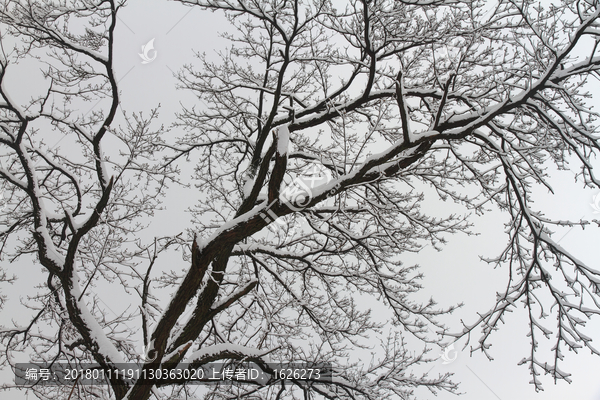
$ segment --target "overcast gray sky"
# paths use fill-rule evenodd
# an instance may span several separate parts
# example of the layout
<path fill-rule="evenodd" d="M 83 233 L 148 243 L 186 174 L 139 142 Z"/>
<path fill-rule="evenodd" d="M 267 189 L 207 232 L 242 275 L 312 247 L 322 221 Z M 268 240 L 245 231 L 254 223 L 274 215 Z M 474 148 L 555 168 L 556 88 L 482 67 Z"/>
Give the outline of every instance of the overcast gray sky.
<path fill-rule="evenodd" d="M 217 32 L 227 30 L 226 22 L 220 15 L 162 0 L 130 0 L 127 7 L 120 13 L 116 42 L 117 66 L 122 107 L 129 112 L 146 111 L 160 104 L 162 117 L 166 124 L 172 121 L 181 101 L 191 104 L 192 96 L 176 90 L 173 75 L 184 63 L 194 63 L 193 51 L 213 52 L 226 43 L 217 37 Z M 495 359 L 492 363 L 482 354 L 469 355 L 468 348 L 461 352 L 465 339 L 458 342 L 458 358 L 445 366 L 440 359 L 424 368 L 432 374 L 453 372 L 455 381 L 460 382 L 460 398 L 443 392 L 436 399 L 458 399 L 469 400 L 498 399 L 502 400 L 517 399 L 552 400 L 565 399 L 600 400 L 600 359 L 583 350 L 577 355 L 567 352 L 562 369 L 572 373 L 573 384 L 559 382 L 556 386 L 549 376 L 542 377 L 545 391 L 537 394 L 529 383 L 531 378 L 526 367 L 516 365 L 528 352 L 530 339 L 525 336 L 527 327 L 524 313 L 515 312 L 506 321 L 505 327 L 494 335 L 492 353 Z M 464 302 L 465 306 L 445 320 L 456 331 L 460 329 L 460 320 L 473 323 L 477 311 L 484 312 L 493 305 L 496 290 L 501 290 L 506 283 L 506 270 L 496 270 L 480 260 L 478 256 L 494 256 L 507 240 L 503 232 L 502 215 L 493 214 L 475 218 L 475 231 L 482 234 L 473 238 L 460 235 L 451 236 L 442 253 L 427 248 L 417 255 L 406 255 L 406 263 L 420 263 L 425 274 L 423 298 L 433 296 L 442 306 Z M 573 182 L 573 173 L 562 172 L 556 175 L 559 183 L 554 197 L 540 191 L 538 206 L 552 216 L 565 219 L 598 218 L 590 204 L 597 191 L 583 189 Z M 40 268 L 24 260 L 10 267 L 10 271 L 22 277 L 14 286 L 0 288 L 11 299 L 0 315 L 0 324 L 9 325 L 12 317 L 24 322 L 18 306 L 19 297 L 34 293 L 33 284 Z M 183 193 L 170 193 L 165 202 L 167 210 L 157 213 L 153 234 L 162 235 L 178 233 L 190 227 L 189 217 L 185 210 L 194 200 Z M 598 266 L 599 229 L 583 230 L 566 228 L 557 235 L 563 245 L 593 266 Z M 153 39 L 157 58 L 145 65 L 140 57 L 141 47 Z M 586 332 L 600 342 L 600 320 L 589 324 Z M 432 399 L 436 397 L 426 391 L 419 391 L 418 399 Z M 28 77 L 33 92 L 41 81 Z M 10 392 L 10 399 L 26 398 L 20 394 Z M 13 376 L 5 372 L 1 377 L 9 381 Z M 26 93 L 14 94 L 27 100 Z M 28 75 L 36 71 L 22 69 Z M 179 256 L 172 263 L 182 262 Z"/>

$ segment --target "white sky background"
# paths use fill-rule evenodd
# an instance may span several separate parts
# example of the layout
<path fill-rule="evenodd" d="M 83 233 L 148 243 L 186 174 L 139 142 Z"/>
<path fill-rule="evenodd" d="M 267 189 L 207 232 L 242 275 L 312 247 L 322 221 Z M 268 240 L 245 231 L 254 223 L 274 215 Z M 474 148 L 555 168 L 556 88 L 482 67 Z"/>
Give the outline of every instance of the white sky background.
<path fill-rule="evenodd" d="M 127 112 L 148 111 L 160 103 L 161 121 L 166 127 L 172 121 L 181 101 L 188 105 L 195 100 L 190 94 L 175 90 L 176 81 L 173 75 L 185 63 L 194 63 L 193 50 L 210 54 L 227 43 L 217 37 L 217 31 L 227 30 L 226 22 L 220 15 L 162 0 L 131 0 L 119 15 L 116 42 L 116 74 L 118 79 L 122 106 Z M 495 359 L 492 363 L 480 352 L 470 357 L 467 347 L 452 364 L 445 365 L 439 360 L 423 367 L 434 375 L 447 372 L 455 373 L 454 380 L 461 383 L 459 390 L 463 395 L 459 397 L 446 393 L 434 396 L 425 390 L 419 390 L 419 399 L 505 400 L 516 399 L 554 400 L 561 399 L 600 400 L 600 357 L 593 357 L 584 349 L 577 355 L 567 351 L 562 369 L 572 374 L 573 383 L 559 382 L 556 386 L 549 376 L 542 377 L 545 392 L 535 393 L 527 366 L 516 366 L 529 350 L 525 313 L 514 312 L 506 321 L 506 326 L 493 336 L 491 352 Z M 406 255 L 406 264 L 419 263 L 425 274 L 423 300 L 433 296 L 442 307 L 462 302 L 466 305 L 445 320 L 454 332 L 460 329 L 460 319 L 470 324 L 475 320 L 477 311 L 484 312 L 494 304 L 495 292 L 506 286 L 506 270 L 496 270 L 480 260 L 479 256 L 495 256 L 506 240 L 503 230 L 503 216 L 498 213 L 472 219 L 476 224 L 473 230 L 482 234 L 476 237 L 457 235 L 447 237 L 449 242 L 440 254 L 429 247 L 417 255 Z M 573 173 L 562 172 L 556 175 L 555 196 L 540 191 L 538 207 L 550 216 L 564 219 L 599 218 L 590 205 L 595 191 L 582 189 L 580 184 L 573 184 Z M 46 278 L 39 274 L 40 267 L 24 260 L 7 267 L 9 274 L 16 274 L 20 279 L 12 286 L 1 285 L 0 291 L 9 296 L 9 303 L 0 313 L 0 324 L 7 326 L 13 318 L 25 324 L 23 307 L 18 304 L 19 297 L 35 293 L 34 285 Z M 157 212 L 151 235 L 166 235 L 179 233 L 191 227 L 190 216 L 184 211 L 202 194 L 191 190 L 178 189 L 170 192 L 164 203 L 166 210 Z M 555 235 L 562 245 L 592 266 L 598 266 L 599 229 L 566 228 Z M 157 59 L 143 66 L 139 55 L 142 45 L 154 38 Z M 181 256 L 162 260 L 163 269 L 178 269 L 183 266 Z M 600 342 L 600 319 L 588 324 L 587 334 Z M 29 78 L 36 71 L 25 68 L 18 73 L 26 74 L 33 93 L 41 81 Z M 24 394 L 12 391 L 5 398 L 24 399 Z M 451 204 L 433 211 L 463 210 Z M 0 382 L 12 381 L 12 375 L 5 372 L 0 377 Z M 457 349 L 461 350 L 465 340 L 460 340 Z M 429 202 L 436 208 L 440 203 Z M 435 348 L 432 355 L 441 351 Z M 99 293 L 106 301 L 106 294 Z M 600 90 L 597 99 L 600 105 Z M 173 130 L 172 135 L 181 133 Z M 20 89 L 24 82 L 18 82 Z"/>

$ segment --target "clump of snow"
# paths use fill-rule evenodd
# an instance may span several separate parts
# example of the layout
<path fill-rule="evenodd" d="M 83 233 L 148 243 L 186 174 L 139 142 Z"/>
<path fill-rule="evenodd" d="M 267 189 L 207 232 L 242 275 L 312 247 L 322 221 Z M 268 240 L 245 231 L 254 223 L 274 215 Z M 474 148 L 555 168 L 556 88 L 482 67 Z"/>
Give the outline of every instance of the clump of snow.
<path fill-rule="evenodd" d="M 98 352 L 108 361 L 113 363 L 124 363 L 124 360 L 115 346 L 107 336 L 94 316 L 92 315 L 84 301 L 81 297 L 80 278 L 76 271 L 73 271 L 72 280 L 72 292 L 71 294 L 74 300 L 74 304 L 79 312 L 82 320 L 89 331 L 91 339 L 98 347 Z"/>
<path fill-rule="evenodd" d="M 289 142 L 289 136 L 290 134 L 288 124 L 285 124 L 278 129 L 277 138 L 278 142 L 277 143 L 277 154 L 280 155 L 286 155 L 288 150 Z"/>
<path fill-rule="evenodd" d="M 243 193 L 244 198 L 248 198 L 250 195 L 254 186 L 255 182 L 255 180 L 253 176 L 248 173 L 244 178 Z"/>
<path fill-rule="evenodd" d="M 205 247 L 207 243 L 205 239 L 201 236 L 195 236 L 195 238 L 194 239 L 199 250 L 201 250 Z"/>

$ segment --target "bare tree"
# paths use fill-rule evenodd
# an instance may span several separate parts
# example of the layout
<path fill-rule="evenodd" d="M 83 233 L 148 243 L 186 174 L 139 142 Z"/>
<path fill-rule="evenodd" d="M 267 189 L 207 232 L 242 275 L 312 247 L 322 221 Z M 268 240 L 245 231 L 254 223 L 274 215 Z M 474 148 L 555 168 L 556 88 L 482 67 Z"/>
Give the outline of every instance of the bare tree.
<path fill-rule="evenodd" d="M 274 374 L 265 386 L 245 384 L 211 386 L 206 398 L 409 398 L 416 387 L 455 391 L 449 376 L 414 376 L 412 366 L 432 360 L 406 349 L 406 334 L 428 343 L 482 331 L 473 349 L 488 353 L 490 337 L 507 312 L 523 301 L 529 320 L 531 353 L 521 361 L 529 366 L 536 389 L 541 388 L 540 373 L 548 373 L 556 380 L 570 378 L 558 367 L 565 351 L 584 347 L 599 354 L 582 330 L 585 320 L 600 312 L 600 271 L 583 263 L 552 239 L 552 227 L 590 224 L 586 221 L 554 221 L 533 206 L 533 187 L 542 186 L 552 192 L 549 164 L 565 170 L 575 161 L 583 186 L 600 187 L 592 166 L 600 141 L 584 84 L 599 73 L 600 3 L 590 0 L 537 8 L 529 1 L 383 1 L 351 1 L 338 8 L 326 1 L 179 0 L 182 4 L 225 13 L 234 32 L 225 35 L 233 44 L 214 62 L 202 55 L 178 75 L 182 87 L 195 93 L 201 102 L 182 111 L 175 127 L 187 133 L 169 144 L 152 125 L 158 114 L 124 116 L 124 128 L 117 126 L 119 92 L 113 69 L 114 32 L 121 2 L 87 0 L 33 2 L 5 0 L 0 12 L 4 35 L 25 38 L 13 51 L 4 48 L 0 66 L 1 177 L 10 194 L 2 222 L 3 256 L 12 260 L 34 253 L 48 275 L 47 284 L 29 306 L 39 310 L 29 326 L 3 329 L 4 362 L 12 365 L 15 352 L 32 348 L 35 361 L 91 360 L 108 372 L 124 362 L 139 360 L 132 323 L 139 323 L 146 355 L 143 370 L 175 370 L 182 361 L 196 367 L 214 361 L 253 361 L 269 371 L 268 361 L 330 362 L 346 366 L 349 351 L 369 345 L 366 339 L 382 328 L 359 303 L 360 296 L 368 296 L 393 311 L 392 335 L 381 343 L 381 357 L 367 365 L 348 366 L 329 384 L 298 380 L 287 386 Z M 507 271 L 507 287 L 490 310 L 454 334 L 438 318 L 454 309 L 414 301 L 411 294 L 422 290 L 418 268 L 402 263 L 402 253 L 415 252 L 428 243 L 440 248 L 447 234 L 470 231 L 467 217 L 435 218 L 420 208 L 423 185 L 431 185 L 442 200 L 453 200 L 476 214 L 499 208 L 509 217 L 507 249 L 489 262 Z M 187 243 L 179 236 L 144 244 L 133 240 L 140 216 L 150 216 L 168 182 L 176 180 L 177 164 L 184 158 L 197 160 L 195 177 L 198 200 Z M 143 399 L 191 395 L 195 388 L 182 379 L 141 380 L 131 385 L 113 374 L 108 388 L 74 386 L 53 391 L 78 390 L 79 398 Z M 3 83 L 14 62 L 48 53 L 48 91 L 25 108 L 12 100 Z M 139 297 L 135 309 L 110 320 L 98 298 L 85 290 L 99 281 L 115 282 Z M 171 247 L 187 253 L 183 273 L 169 271 L 158 256 Z M 48 145 L 52 134 L 80 148 L 81 156 Z M 554 342 L 549 363 L 535 350 L 542 339 Z M 100 143 L 119 141 L 120 154 L 104 153 Z M 77 106 L 98 101 L 105 107 L 83 114 Z M 33 387 L 40 397 L 56 396 L 48 387 Z M 160 290 L 170 293 L 164 306 L 155 294 Z"/>

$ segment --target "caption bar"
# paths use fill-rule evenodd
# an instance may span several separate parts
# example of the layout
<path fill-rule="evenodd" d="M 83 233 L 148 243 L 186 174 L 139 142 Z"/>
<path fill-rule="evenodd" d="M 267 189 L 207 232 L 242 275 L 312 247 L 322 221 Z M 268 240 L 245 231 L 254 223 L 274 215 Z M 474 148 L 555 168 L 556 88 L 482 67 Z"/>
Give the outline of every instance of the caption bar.
<path fill-rule="evenodd" d="M 143 364 L 132 363 L 116 364 L 115 369 L 103 369 L 97 364 L 55 363 L 51 364 L 17 363 L 15 367 L 15 384 L 22 386 L 44 385 L 49 386 L 72 385 L 76 384 L 87 385 L 109 385 L 109 381 L 120 381 L 126 385 L 132 385 L 140 381 L 161 386 L 181 383 L 194 384 L 240 383 L 263 385 L 262 386 L 282 381 L 286 382 L 301 381 L 320 383 L 332 383 L 333 369 L 331 363 L 290 363 L 286 364 L 266 363 L 260 366 L 252 362 L 222 363 L 213 362 L 198 367 L 191 364 L 180 364 L 173 368 L 167 368 L 157 365 L 144 368 Z"/>

